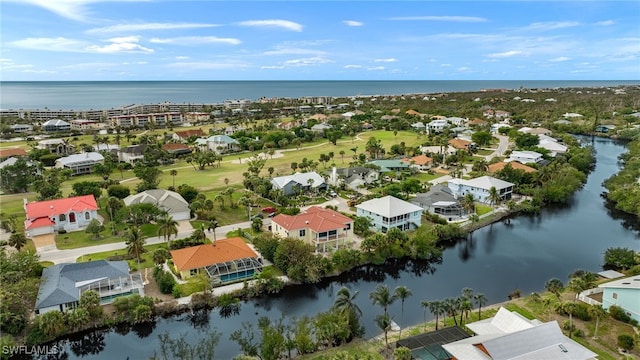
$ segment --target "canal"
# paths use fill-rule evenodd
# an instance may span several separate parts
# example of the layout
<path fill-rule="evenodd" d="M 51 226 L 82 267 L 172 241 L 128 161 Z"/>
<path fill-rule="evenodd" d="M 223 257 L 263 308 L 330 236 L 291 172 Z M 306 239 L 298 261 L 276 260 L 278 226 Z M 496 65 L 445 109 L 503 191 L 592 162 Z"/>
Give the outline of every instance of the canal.
<path fill-rule="evenodd" d="M 408 287 L 414 295 L 405 301 L 403 326 L 415 325 L 423 321 L 422 300 L 434 300 L 458 296 L 462 288 L 467 287 L 485 294 L 491 303 L 504 302 L 511 291 L 519 289 L 523 296 L 543 289 L 545 281 L 555 276 L 566 283 L 568 275 L 576 269 L 583 269 L 595 272 L 600 271 L 605 250 L 610 247 L 640 248 L 639 226 L 636 220 L 611 208 L 601 196 L 603 181 L 619 170 L 618 156 L 625 151 L 623 144 L 607 139 L 594 139 L 593 144 L 597 152 L 597 163 L 584 188 L 576 193 L 569 204 L 543 210 L 539 216 L 520 216 L 512 219 L 511 224 L 496 223 L 474 232 L 472 240 L 456 244 L 445 251 L 441 263 L 403 261 L 383 266 L 366 266 L 336 278 L 328 279 L 316 285 L 288 287 L 278 295 L 243 302 L 239 315 L 223 318 L 216 310 L 199 317 L 185 314 L 157 320 L 154 324 L 128 329 L 88 333 L 63 342 L 69 359 L 87 358 L 106 359 L 147 359 L 158 349 L 158 335 L 167 331 L 174 337 L 185 335 L 190 342 L 215 329 L 222 334 L 216 350 L 216 358 L 231 359 L 240 352 L 237 344 L 229 340 L 229 334 L 246 321 L 256 324 L 260 316 L 274 318 L 311 315 L 327 310 L 332 304 L 336 293 L 343 285 L 360 292 L 356 302 L 362 310 L 367 337 L 376 336 L 379 332 L 372 319 L 381 312 L 379 306 L 372 306 L 368 296 L 380 282 L 392 288 L 401 285 Z M 389 310 L 396 322 L 400 322 L 400 305 L 398 301 Z"/>

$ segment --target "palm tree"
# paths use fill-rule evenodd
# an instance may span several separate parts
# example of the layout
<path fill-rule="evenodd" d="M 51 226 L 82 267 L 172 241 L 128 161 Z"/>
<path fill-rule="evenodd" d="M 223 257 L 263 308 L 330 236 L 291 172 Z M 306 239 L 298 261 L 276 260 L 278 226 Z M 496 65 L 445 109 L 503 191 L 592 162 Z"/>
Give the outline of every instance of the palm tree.
<path fill-rule="evenodd" d="M 475 295 L 474 293 L 473 299 L 478 306 L 478 320 L 482 319 L 481 318 L 481 310 L 482 306 L 486 304 L 488 301 L 487 297 L 482 293 L 476 293 Z"/>
<path fill-rule="evenodd" d="M 435 316 L 436 328 L 434 329 L 438 330 L 439 317 L 442 313 L 443 308 L 443 304 L 441 300 L 437 300 L 435 301 L 429 302 L 429 309 L 431 313 L 431 314 Z"/>
<path fill-rule="evenodd" d="M 176 169 L 171 169 L 170 172 L 171 177 L 172 175 L 173 181 L 173 187 L 175 190 L 175 177 L 177 174 L 178 173 Z"/>
<path fill-rule="evenodd" d="M 475 213 L 475 199 L 473 194 L 469 193 L 470 194 L 467 194 L 462 198 L 460 202 L 462 207 L 470 214 Z"/>
<path fill-rule="evenodd" d="M 339 155 L 340 153 L 342 163 L 344 164 L 344 158 L 345 152 L 344 150 L 340 150 Z"/>
<path fill-rule="evenodd" d="M 603 309 L 601 305 L 592 305 L 588 308 L 588 312 L 591 316 L 596 318 L 596 322 L 595 326 L 593 339 L 597 339 L 597 335 L 599 324 L 599 318 L 607 314 L 606 313 L 604 309 Z"/>
<path fill-rule="evenodd" d="M 385 344 L 386 348 L 388 348 L 389 347 L 388 342 L 388 332 L 391 328 L 391 320 L 387 314 L 383 314 L 385 315 L 377 315 L 375 319 L 375 321 L 378 327 L 384 332 Z"/>
<path fill-rule="evenodd" d="M 139 227 L 131 227 L 129 232 L 126 236 L 126 242 L 128 254 L 135 256 L 139 263 L 141 254 L 145 252 L 144 246 L 146 242 L 141 231 Z"/>
<path fill-rule="evenodd" d="M 8 240 L 8 244 L 13 247 L 17 249 L 16 250 L 20 251 L 22 247 L 24 247 L 25 246 L 27 242 L 27 238 L 26 237 L 23 233 L 17 233 L 19 232 L 11 234 L 11 235 Z"/>
<path fill-rule="evenodd" d="M 501 201 L 501 198 L 499 193 L 497 189 L 493 186 L 489 189 L 488 199 L 492 207 L 499 205 Z"/>
<path fill-rule="evenodd" d="M 552 278 L 545 283 L 545 290 L 546 290 L 552 293 L 556 296 L 559 301 L 560 299 L 560 294 L 564 287 L 563 283 L 558 279 L 556 278 Z"/>
<path fill-rule="evenodd" d="M 413 295 L 411 291 L 407 287 L 403 286 L 399 286 L 395 288 L 393 296 L 401 301 L 401 313 L 400 326 L 399 339 L 401 339 L 402 324 L 403 320 L 404 304 L 405 300 L 409 297 Z"/>
<path fill-rule="evenodd" d="M 337 310 L 341 315 L 346 317 L 348 326 L 352 326 L 354 324 L 350 323 L 352 316 L 355 317 L 356 322 L 362 315 L 362 312 L 358 305 L 355 303 L 355 299 L 358 295 L 360 291 L 356 291 L 352 294 L 347 287 L 342 287 L 337 293 L 337 295 L 333 305 L 333 308 Z"/>
<path fill-rule="evenodd" d="M 577 306 L 575 303 L 567 301 L 568 302 L 561 303 L 560 306 L 561 310 L 569 315 L 569 338 L 571 338 L 574 330 L 573 325 L 572 317 L 574 312 L 575 312 Z"/>
<path fill-rule="evenodd" d="M 157 219 L 158 231 L 157 229 L 158 236 L 163 236 L 165 240 L 168 243 L 172 234 L 177 236 L 178 232 L 178 223 L 170 215 L 166 214 L 165 215 Z"/>
<path fill-rule="evenodd" d="M 218 221 L 213 217 L 210 219 L 209 226 L 212 230 L 213 234 L 213 243 L 215 244 L 216 240 L 217 242 L 216 232 L 215 232 L 219 225 Z"/>
<path fill-rule="evenodd" d="M 225 204 L 225 199 L 222 193 L 220 193 L 216 195 L 213 200 L 220 203 L 220 209 L 221 211 L 225 209 L 224 202 Z"/>
<path fill-rule="evenodd" d="M 384 315 L 388 317 L 388 313 L 387 308 L 396 300 L 396 296 L 391 294 L 389 288 L 385 285 L 378 285 L 374 291 L 369 294 L 369 297 L 372 301 L 372 305 L 380 305 L 384 311 Z"/>
<path fill-rule="evenodd" d="M 427 326 L 426 317 L 426 312 L 431 309 L 431 304 L 433 303 L 425 300 L 422 300 L 420 304 L 423 309 L 423 317 L 424 327 L 424 331 L 426 331 L 426 324 Z M 436 327 L 437 325 L 437 319 L 436 321 Z"/>

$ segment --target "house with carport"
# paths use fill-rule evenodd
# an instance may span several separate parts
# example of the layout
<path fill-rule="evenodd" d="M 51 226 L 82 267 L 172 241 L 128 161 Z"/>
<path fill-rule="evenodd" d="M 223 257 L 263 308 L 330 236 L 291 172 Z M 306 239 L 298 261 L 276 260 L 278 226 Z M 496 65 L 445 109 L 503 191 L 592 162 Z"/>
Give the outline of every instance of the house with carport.
<path fill-rule="evenodd" d="M 35 305 L 35 314 L 41 314 L 51 311 L 59 311 L 63 312 L 76 308 L 83 293 L 87 291 L 92 290 L 98 293 L 101 305 L 112 303 L 116 298 L 135 294 L 144 295 L 144 284 L 140 273 L 131 273 L 127 261 L 116 261 L 99 260 L 87 262 L 55 264 L 44 269 Z"/>
<path fill-rule="evenodd" d="M 356 215 L 360 217 L 366 217 L 370 219 L 372 228 L 385 233 L 392 228 L 397 228 L 404 231 L 417 229 L 421 224 L 421 216 L 424 208 L 389 195 L 381 198 L 372 199 L 356 205 Z"/>
<path fill-rule="evenodd" d="M 130 195 L 123 199 L 126 206 L 130 206 L 134 204 L 140 204 L 144 203 L 156 205 L 161 210 L 166 211 L 175 221 L 186 220 L 190 220 L 190 211 L 188 202 L 179 194 L 173 191 L 160 189 L 151 189 L 136 194 Z"/>
<path fill-rule="evenodd" d="M 84 228 L 94 219 L 98 219 L 98 205 L 93 195 L 85 195 L 67 198 L 42 201 L 28 202 L 24 199 L 24 208 L 26 213 L 25 226 L 27 237 L 49 234 L 62 230 L 69 231 L 79 230 Z"/>
<path fill-rule="evenodd" d="M 172 257 L 173 265 L 183 280 L 191 277 L 199 273 L 204 273 L 210 278 L 213 285 L 218 286 L 251 278 L 262 271 L 263 264 L 262 260 L 254 250 L 250 247 L 239 237 L 235 237 L 227 239 L 218 240 L 213 243 L 173 250 L 170 252 Z"/>
<path fill-rule="evenodd" d="M 71 175 L 80 175 L 92 173 L 95 165 L 100 164 L 104 162 L 104 156 L 97 152 L 86 152 L 84 153 L 76 154 L 57 159 L 55 162 L 55 168 L 66 169 L 71 170 Z"/>
<path fill-rule="evenodd" d="M 293 215 L 279 214 L 272 218 L 271 230 L 273 234 L 281 238 L 292 238 L 299 239 L 314 246 L 316 252 L 325 252 L 329 250 L 336 250 L 341 246 L 345 246 L 349 238 L 353 237 L 353 224 L 354 220 L 336 211 L 316 206 L 312 206 L 303 212 L 297 215 Z"/>
<path fill-rule="evenodd" d="M 512 151 L 508 158 L 503 161 L 506 162 L 510 162 L 515 161 L 519 162 L 523 164 L 530 163 L 537 163 L 543 160 L 543 154 L 533 151 Z"/>
<path fill-rule="evenodd" d="M 293 195 L 298 192 L 309 191 L 311 190 L 316 191 L 326 190 L 328 186 L 322 176 L 312 170 L 311 172 L 302 173 L 296 172 L 296 174 L 276 177 L 271 180 L 271 183 L 274 189 L 282 190 L 285 196 Z"/>

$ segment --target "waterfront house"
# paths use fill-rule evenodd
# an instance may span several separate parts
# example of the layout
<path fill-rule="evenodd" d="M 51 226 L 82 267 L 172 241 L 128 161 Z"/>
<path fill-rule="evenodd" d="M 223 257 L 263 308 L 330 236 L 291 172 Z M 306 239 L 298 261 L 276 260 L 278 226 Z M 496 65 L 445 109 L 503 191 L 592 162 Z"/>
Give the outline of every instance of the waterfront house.
<path fill-rule="evenodd" d="M 282 190 L 285 196 L 293 195 L 299 192 L 301 192 L 313 190 L 317 192 L 319 191 L 326 190 L 328 186 L 325 182 L 324 178 L 315 171 L 302 173 L 296 172 L 296 174 L 277 177 L 271 179 L 271 183 L 274 189 Z"/>
<path fill-rule="evenodd" d="M 71 175 L 80 175 L 92 173 L 95 165 L 105 162 L 103 155 L 97 152 L 87 152 L 78 154 L 70 155 L 66 157 L 60 158 L 55 161 L 55 168 L 68 169 L 72 171 Z"/>
<path fill-rule="evenodd" d="M 288 237 L 298 239 L 314 246 L 316 252 L 325 252 L 332 249 L 337 249 L 341 246 L 346 245 L 346 241 L 353 236 L 353 219 L 343 215 L 336 211 L 316 206 L 312 206 L 302 213 L 292 216 L 284 214 L 275 215 L 272 220 L 271 230 L 273 234 L 282 238 Z"/>
<path fill-rule="evenodd" d="M 355 167 L 338 169 L 334 167 L 327 180 L 328 184 L 339 187 L 344 184 L 349 188 L 354 190 L 378 181 L 380 174 L 379 170 L 367 167 Z"/>
<path fill-rule="evenodd" d="M 389 195 L 381 198 L 372 199 L 356 205 L 356 215 L 362 217 L 366 217 L 370 219 L 373 228 L 384 233 L 390 229 L 395 227 L 401 230 L 412 230 L 421 226 L 421 215 L 424 208 Z"/>
<path fill-rule="evenodd" d="M 191 277 L 199 273 L 205 273 L 210 279 L 212 285 L 216 286 L 251 278 L 262 271 L 262 260 L 242 239 L 237 237 L 226 239 L 218 240 L 211 244 L 207 244 L 174 250 L 170 252 L 175 269 L 180 275 L 183 280 Z"/>
<path fill-rule="evenodd" d="M 508 162 L 516 161 L 524 164 L 529 163 L 538 163 L 543 160 L 543 155 L 537 152 L 533 151 L 512 151 L 508 158 L 503 161 Z"/>
<path fill-rule="evenodd" d="M 506 166 L 510 166 L 513 170 L 521 170 L 527 173 L 537 172 L 537 169 L 528 166 L 521 163 L 517 161 L 510 162 L 499 162 L 488 165 L 488 172 L 493 174 L 503 170 Z"/>
<path fill-rule="evenodd" d="M 602 301 L 602 307 L 606 310 L 615 305 L 621 308 L 633 319 L 640 322 L 640 275 L 628 277 L 601 284 L 598 287 L 603 290 Z"/>
<path fill-rule="evenodd" d="M 71 124 L 63 120 L 57 119 L 51 119 L 42 124 L 42 130 L 45 132 L 69 132 L 71 129 Z"/>
<path fill-rule="evenodd" d="M 551 134 L 551 131 L 545 128 L 539 127 L 532 128 L 530 127 L 523 127 L 518 130 L 518 132 L 522 133 L 526 133 L 536 135 L 547 135 L 547 136 Z"/>
<path fill-rule="evenodd" d="M 173 191 L 160 189 L 151 189 L 136 194 L 130 195 L 123 199 L 126 206 L 130 206 L 134 204 L 139 204 L 144 203 L 156 205 L 161 210 L 165 211 L 176 221 L 190 219 L 190 211 L 188 202 L 179 194 Z"/>
<path fill-rule="evenodd" d="M 507 200 L 511 198 L 513 190 L 514 184 L 489 176 L 484 176 L 468 180 L 455 178 L 455 179 L 448 180 L 448 186 L 457 200 L 469 194 L 473 194 L 475 200 L 479 202 L 488 203 L 491 201 L 489 195 L 491 188 L 495 188 L 500 196 L 501 200 Z"/>
<path fill-rule="evenodd" d="M 522 359 L 555 359 L 578 360 L 590 360 L 598 358 L 596 354 L 563 334 L 557 321 L 553 321 L 544 323 L 536 319 L 530 320 L 519 314 L 501 307 L 494 317 L 467 324 L 466 327 L 472 331 L 476 336 L 465 338 L 442 345 L 443 349 L 449 354 L 447 358 L 461 360 Z"/>
<path fill-rule="evenodd" d="M 555 157 L 558 154 L 566 153 L 568 150 L 567 146 L 559 143 L 555 138 L 545 135 L 539 133 L 539 143 L 537 146 L 544 149 L 549 150 L 551 157 Z"/>
<path fill-rule="evenodd" d="M 421 193 L 410 199 L 410 202 L 433 214 L 437 214 L 448 221 L 454 221 L 459 220 L 467 216 L 468 212 L 460 203 L 459 199 L 457 199 L 447 185 L 443 183 L 435 184 L 425 193 Z"/>
<path fill-rule="evenodd" d="M 26 199 L 24 201 L 24 208 L 26 213 L 25 228 L 28 237 L 46 234 L 51 234 L 55 231 L 63 230 L 68 231 L 83 229 L 94 219 L 98 218 L 98 205 L 93 195 L 85 195 L 68 198 L 33 202 L 28 203 Z"/>
<path fill-rule="evenodd" d="M 127 261 L 116 261 L 99 260 L 87 262 L 55 264 L 44 269 L 35 305 L 35 314 L 41 314 L 51 311 L 58 311 L 65 312 L 77 307 L 83 293 L 90 290 L 96 291 L 99 296 L 101 305 L 108 304 L 118 297 L 135 294 L 144 295 L 144 284 L 140 273 L 130 274 Z"/>

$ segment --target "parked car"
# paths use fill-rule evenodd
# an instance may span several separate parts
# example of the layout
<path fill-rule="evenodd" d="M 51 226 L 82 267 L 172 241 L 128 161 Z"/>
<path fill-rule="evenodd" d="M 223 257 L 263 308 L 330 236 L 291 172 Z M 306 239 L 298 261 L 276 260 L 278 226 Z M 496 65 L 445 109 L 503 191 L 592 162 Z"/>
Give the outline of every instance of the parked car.
<path fill-rule="evenodd" d="M 331 197 L 336 197 L 337 195 L 338 194 L 334 191 L 330 191 L 329 194 Z"/>
<path fill-rule="evenodd" d="M 253 220 L 259 218 L 261 219 L 265 217 L 260 213 L 259 213 L 257 214 L 256 214 L 250 217 L 252 218 L 249 219 Z"/>
<path fill-rule="evenodd" d="M 274 213 L 278 210 L 276 208 L 272 207 L 268 206 L 270 207 L 265 207 L 260 210 L 263 212 L 270 213 Z"/>

